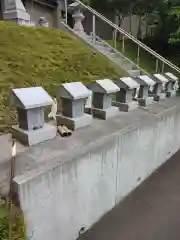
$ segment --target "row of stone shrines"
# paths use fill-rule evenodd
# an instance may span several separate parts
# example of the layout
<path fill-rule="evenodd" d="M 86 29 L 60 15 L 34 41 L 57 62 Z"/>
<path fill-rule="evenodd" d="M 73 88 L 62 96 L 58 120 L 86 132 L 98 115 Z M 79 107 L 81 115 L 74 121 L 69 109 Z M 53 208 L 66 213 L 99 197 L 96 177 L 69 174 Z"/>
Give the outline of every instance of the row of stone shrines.
<path fill-rule="evenodd" d="M 80 82 L 75 82 L 62 84 L 59 88 L 57 96 L 61 105 L 61 112 L 57 112 L 57 104 L 47 92 L 42 87 L 38 87 L 14 89 L 12 91 L 12 104 L 17 106 L 18 121 L 18 125 L 12 127 L 12 133 L 14 138 L 26 145 L 33 145 L 55 138 L 57 131 L 57 125 L 64 125 L 73 130 L 91 125 L 93 118 L 107 119 L 111 117 L 116 116 L 122 112 L 127 112 L 140 106 L 146 106 L 166 97 L 170 97 L 175 96 L 178 89 L 178 78 L 170 72 L 165 74 L 155 74 L 151 77 L 147 75 L 142 75 L 136 78 L 124 77 L 114 82 L 108 79 L 94 81 L 86 86 Z M 45 123 L 44 116 L 44 107 L 49 105 L 52 105 L 52 115 L 56 121 L 56 123 Z"/>

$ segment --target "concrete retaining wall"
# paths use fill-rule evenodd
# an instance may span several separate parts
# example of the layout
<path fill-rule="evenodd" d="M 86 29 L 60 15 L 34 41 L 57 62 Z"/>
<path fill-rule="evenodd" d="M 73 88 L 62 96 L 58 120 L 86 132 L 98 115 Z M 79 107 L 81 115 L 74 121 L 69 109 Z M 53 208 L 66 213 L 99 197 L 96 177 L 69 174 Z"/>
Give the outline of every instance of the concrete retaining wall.
<path fill-rule="evenodd" d="M 55 166 L 39 173 L 35 172 L 26 174 L 15 178 L 18 189 L 21 207 L 24 213 L 26 223 L 29 236 L 33 235 L 32 240 L 55 240 L 59 239 L 66 240 L 75 240 L 81 227 L 85 227 L 87 229 L 126 196 L 156 169 L 174 154 L 180 147 L 180 111 L 178 107 L 173 107 L 158 114 L 147 113 L 151 117 L 144 120 L 142 115 L 141 121 L 122 130 L 117 131 L 106 137 L 100 139 L 83 147 L 77 151 L 72 151 L 68 161 L 63 161 Z"/>

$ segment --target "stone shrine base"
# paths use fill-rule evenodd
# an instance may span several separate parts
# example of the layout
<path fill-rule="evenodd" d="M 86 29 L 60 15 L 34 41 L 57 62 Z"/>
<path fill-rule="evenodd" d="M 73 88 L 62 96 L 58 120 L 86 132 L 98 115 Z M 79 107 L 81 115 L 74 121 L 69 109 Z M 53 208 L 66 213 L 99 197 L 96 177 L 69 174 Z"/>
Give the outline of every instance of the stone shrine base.
<path fill-rule="evenodd" d="M 114 102 L 113 100 L 112 105 L 120 108 L 119 109 L 119 110 L 125 112 L 129 112 L 127 111 L 133 110 L 137 108 L 138 108 L 138 102 L 137 101 L 127 102 L 129 103 Z"/>
<path fill-rule="evenodd" d="M 153 104 L 154 98 L 153 97 L 149 97 L 145 99 L 138 99 L 138 102 L 140 106 L 147 106 L 151 104 Z"/>
<path fill-rule="evenodd" d="M 172 90 L 173 91 L 168 91 L 166 94 L 166 96 L 167 98 L 174 97 L 177 95 L 177 92 Z"/>
<path fill-rule="evenodd" d="M 149 97 L 153 97 L 154 99 L 154 101 L 158 101 L 163 100 L 166 98 L 166 93 L 160 93 L 156 94 L 149 94 Z"/>
<path fill-rule="evenodd" d="M 35 130 L 28 131 L 22 129 L 17 126 L 13 126 L 12 129 L 12 136 L 17 139 L 23 144 L 29 146 L 36 145 L 36 144 L 44 142 L 48 140 L 53 139 L 56 137 L 57 130 L 56 126 L 51 125 L 46 123 L 43 128 Z"/>
<path fill-rule="evenodd" d="M 87 114 L 84 114 L 83 116 L 76 118 L 70 118 L 59 114 L 56 116 L 57 122 L 57 124 L 60 125 L 66 125 L 69 129 L 74 130 L 85 127 L 91 125 L 93 119 L 91 115 Z"/>
<path fill-rule="evenodd" d="M 115 116 L 118 115 L 119 111 L 119 108 L 115 107 L 111 107 L 107 109 L 102 109 L 92 108 L 92 113 L 93 117 L 98 118 L 105 120 Z"/>

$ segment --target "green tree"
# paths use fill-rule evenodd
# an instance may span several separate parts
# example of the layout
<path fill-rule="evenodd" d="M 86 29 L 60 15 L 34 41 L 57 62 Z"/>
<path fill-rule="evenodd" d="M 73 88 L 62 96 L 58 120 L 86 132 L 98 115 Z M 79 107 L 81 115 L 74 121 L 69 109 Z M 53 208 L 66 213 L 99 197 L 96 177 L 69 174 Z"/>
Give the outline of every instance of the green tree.
<path fill-rule="evenodd" d="M 132 0 L 98 0 L 90 0 L 90 5 L 98 11 L 106 15 L 110 15 L 114 16 L 114 20 L 118 15 L 119 19 L 118 18 L 119 22 L 118 26 L 119 25 L 120 26 L 123 19 L 127 15 L 129 11 L 129 7 L 132 1 Z"/>
<path fill-rule="evenodd" d="M 178 6 L 173 6 L 170 11 L 169 14 L 170 16 L 174 18 L 174 20 L 177 24 L 175 25 L 178 25 L 176 31 L 170 34 L 169 43 L 172 44 L 179 44 L 180 42 L 180 7 L 178 3 Z"/>
<path fill-rule="evenodd" d="M 138 33 L 137 37 L 140 38 L 141 36 L 141 29 L 142 21 L 147 21 L 147 25 L 149 22 L 151 18 L 151 25 L 152 23 L 152 19 L 153 19 L 157 21 L 159 12 L 158 10 L 162 8 L 163 5 L 167 5 L 165 0 L 150 0 L 152 1 L 146 0 L 95 0 L 88 0 L 91 6 L 97 10 L 98 11 L 109 16 L 110 15 L 114 16 L 114 22 L 120 27 L 122 22 L 125 17 L 129 17 L 130 28 L 130 32 L 131 34 L 132 18 L 133 15 L 137 15 L 139 19 Z"/>
<path fill-rule="evenodd" d="M 150 46 L 155 48 L 158 52 L 164 55 L 164 54 L 172 51 L 172 47 L 168 45 L 170 41 L 170 43 L 175 42 L 173 43 L 177 42 L 177 37 L 179 25 L 179 18 L 177 14 L 178 7 L 180 4 L 180 0 L 167 0 L 169 1 L 165 1 L 157 7 L 157 11 L 156 15 L 152 20 L 153 22 L 153 19 L 157 19 L 157 23 L 154 29 L 154 33 L 153 34 L 149 40 Z"/>

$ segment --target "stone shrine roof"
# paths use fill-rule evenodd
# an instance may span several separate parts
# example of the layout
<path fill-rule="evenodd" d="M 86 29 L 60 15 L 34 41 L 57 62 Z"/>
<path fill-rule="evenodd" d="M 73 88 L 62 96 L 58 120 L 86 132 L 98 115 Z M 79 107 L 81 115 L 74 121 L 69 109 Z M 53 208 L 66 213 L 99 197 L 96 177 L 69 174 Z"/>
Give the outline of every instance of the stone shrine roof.
<path fill-rule="evenodd" d="M 165 75 L 169 77 L 172 81 L 177 81 L 178 79 L 178 77 L 177 77 L 173 74 L 169 72 L 165 73 Z"/>
<path fill-rule="evenodd" d="M 120 79 L 116 81 L 116 85 L 117 83 L 118 87 L 123 88 L 127 88 L 131 89 L 138 88 L 140 86 L 139 83 L 136 82 L 133 78 L 129 77 L 124 77 L 120 78 Z"/>
<path fill-rule="evenodd" d="M 66 83 L 61 85 L 59 89 L 58 96 L 62 98 L 69 99 L 73 99 L 75 100 L 89 97 L 90 93 L 89 89 L 82 83 L 80 82 L 73 82 L 69 83 Z"/>
<path fill-rule="evenodd" d="M 161 81 L 163 83 L 167 83 L 168 81 L 168 79 L 164 76 L 161 74 L 154 74 L 154 77 Z"/>
<path fill-rule="evenodd" d="M 155 85 L 155 81 L 154 81 L 147 75 L 141 75 L 137 78 L 139 78 L 143 81 L 148 85 L 151 86 Z"/>
<path fill-rule="evenodd" d="M 43 107 L 49 105 L 51 105 L 53 101 L 50 95 L 41 87 L 32 87 L 30 88 L 26 88 L 12 89 L 12 92 L 11 101 L 13 105 L 17 105 L 18 107 L 26 109 L 30 109 L 39 107 Z"/>
<path fill-rule="evenodd" d="M 108 79 L 104 79 L 102 80 L 98 80 L 89 85 L 91 90 L 94 92 L 97 92 L 107 94 L 118 92 L 120 89 L 115 83 Z"/>

